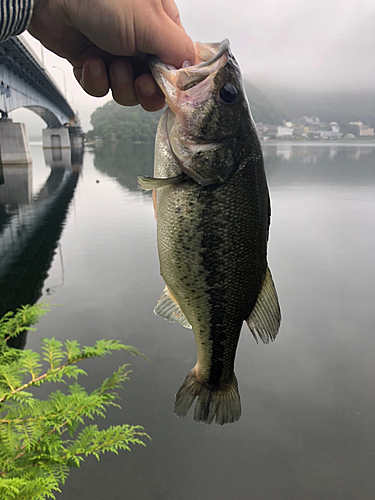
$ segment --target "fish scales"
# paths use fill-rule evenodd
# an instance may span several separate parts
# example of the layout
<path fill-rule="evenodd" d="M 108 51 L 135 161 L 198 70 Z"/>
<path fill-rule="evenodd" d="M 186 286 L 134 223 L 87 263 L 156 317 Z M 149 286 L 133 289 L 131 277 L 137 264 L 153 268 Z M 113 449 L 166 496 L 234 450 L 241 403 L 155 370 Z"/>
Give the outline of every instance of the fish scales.
<path fill-rule="evenodd" d="M 197 364 L 188 375 L 176 396 L 175 413 L 184 417 L 194 400 L 198 398 L 193 418 L 208 423 L 215 421 L 221 424 L 233 422 L 239 419 L 241 410 L 237 381 L 234 372 L 235 355 L 243 321 L 247 320 L 251 331 L 265 342 L 276 337 L 280 321 L 280 312 L 276 294 L 267 264 L 267 246 L 270 211 L 269 197 L 260 144 L 245 99 L 239 115 L 233 113 L 227 116 L 227 129 L 238 131 L 228 142 L 218 128 L 223 128 L 223 114 L 216 113 L 216 101 L 212 105 L 215 88 L 223 86 L 223 77 L 232 79 L 235 72 L 237 91 L 242 93 L 235 60 L 229 53 L 229 45 L 207 44 L 212 48 L 207 66 L 214 66 L 208 93 L 202 86 L 205 82 L 200 71 L 196 80 L 206 98 L 198 105 L 200 93 L 189 100 L 194 89 L 194 84 L 178 98 L 184 103 L 193 101 L 193 105 L 185 107 L 180 117 L 177 103 L 167 99 L 169 107 L 160 120 L 156 139 L 154 179 L 150 181 L 157 193 L 156 203 L 158 246 L 161 274 L 167 285 L 167 290 L 155 309 L 156 313 L 168 319 L 192 327 L 197 345 Z M 159 84 L 157 64 L 152 69 Z M 204 60 L 200 67 L 206 69 Z M 190 73 L 190 85 L 193 80 Z"/>
<path fill-rule="evenodd" d="M 247 188 L 256 185 L 253 178 L 260 174 L 249 161 L 249 166 L 242 169 L 225 185 L 213 190 L 196 186 L 174 186 L 163 188 L 158 205 L 158 242 L 162 276 L 168 285 L 192 327 L 197 340 L 199 362 L 202 367 L 201 374 L 210 383 L 227 382 L 233 369 L 234 358 L 241 326 L 252 310 L 260 290 L 267 265 L 265 257 L 265 246 L 268 223 L 268 208 L 263 197 Z M 233 191 L 237 196 L 230 196 Z M 210 350 L 213 356 L 207 355 Z"/>

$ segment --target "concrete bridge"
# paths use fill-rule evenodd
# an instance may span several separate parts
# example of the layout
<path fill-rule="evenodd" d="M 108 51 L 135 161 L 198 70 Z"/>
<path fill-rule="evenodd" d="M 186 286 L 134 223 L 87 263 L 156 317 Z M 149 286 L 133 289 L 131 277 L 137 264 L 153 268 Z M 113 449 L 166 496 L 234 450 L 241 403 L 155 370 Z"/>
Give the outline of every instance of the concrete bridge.
<path fill-rule="evenodd" d="M 48 148 L 56 147 L 61 148 L 82 147 L 83 136 L 74 112 L 70 105 L 44 69 L 33 55 L 29 47 L 16 36 L 0 43 L 0 142 L 1 146 L 0 157 L 3 164 L 28 164 L 31 160 L 24 124 L 14 123 L 9 119 L 9 112 L 22 107 L 29 109 L 37 114 L 46 122 L 47 128 L 43 132 L 43 147 Z"/>

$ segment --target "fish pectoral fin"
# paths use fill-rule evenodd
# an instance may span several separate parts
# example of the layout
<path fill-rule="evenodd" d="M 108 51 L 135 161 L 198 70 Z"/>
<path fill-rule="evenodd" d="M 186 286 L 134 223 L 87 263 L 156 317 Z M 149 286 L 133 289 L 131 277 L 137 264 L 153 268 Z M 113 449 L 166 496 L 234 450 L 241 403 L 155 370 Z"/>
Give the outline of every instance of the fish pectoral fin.
<path fill-rule="evenodd" d="M 154 309 L 154 313 L 170 322 L 178 323 L 186 328 L 192 329 L 192 327 L 182 311 L 177 301 L 172 293 L 166 285 L 163 293 Z"/>
<path fill-rule="evenodd" d="M 146 176 L 141 176 L 137 177 L 138 184 L 140 188 L 147 191 L 167 186 L 184 182 L 187 178 L 186 174 L 182 173 L 175 177 L 165 178 L 157 178 Z"/>
<path fill-rule="evenodd" d="M 251 332 L 256 340 L 257 342 L 257 334 L 264 343 L 275 340 L 277 334 L 279 330 L 281 319 L 281 313 L 277 294 L 271 273 L 268 266 L 266 272 L 261 291 L 258 296 L 256 303 L 250 315 L 246 320 L 246 322 Z"/>

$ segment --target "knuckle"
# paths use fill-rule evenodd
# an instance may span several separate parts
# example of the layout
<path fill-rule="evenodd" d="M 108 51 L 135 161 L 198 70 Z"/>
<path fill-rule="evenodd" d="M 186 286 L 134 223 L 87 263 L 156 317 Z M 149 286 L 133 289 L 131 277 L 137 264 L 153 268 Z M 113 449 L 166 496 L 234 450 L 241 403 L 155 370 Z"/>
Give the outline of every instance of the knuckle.
<path fill-rule="evenodd" d="M 119 104 L 125 106 L 135 106 L 139 104 L 139 102 L 135 94 L 130 93 L 118 92 L 116 90 L 112 89 L 112 95 L 114 100 Z"/>

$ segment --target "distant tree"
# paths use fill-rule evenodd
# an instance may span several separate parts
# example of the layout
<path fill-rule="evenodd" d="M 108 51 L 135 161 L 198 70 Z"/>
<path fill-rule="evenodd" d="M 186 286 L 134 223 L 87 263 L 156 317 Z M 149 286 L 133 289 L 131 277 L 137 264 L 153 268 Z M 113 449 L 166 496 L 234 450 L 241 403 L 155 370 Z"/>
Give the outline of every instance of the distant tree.
<path fill-rule="evenodd" d="M 355 137 L 359 137 L 360 133 L 360 131 L 358 125 L 351 125 L 348 123 L 344 123 L 346 122 L 338 124 L 340 125 L 340 132 L 342 132 L 344 136 L 348 134 L 353 134 Z"/>
<path fill-rule="evenodd" d="M 106 141 L 114 140 L 116 141 L 133 142 L 138 141 L 147 142 L 154 141 L 156 130 L 162 112 L 148 113 L 139 106 L 132 107 L 120 106 L 114 101 L 110 101 L 103 106 L 95 110 L 91 116 L 91 122 L 93 129 L 88 132 L 87 138 L 91 140 L 98 137 Z"/>

